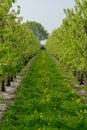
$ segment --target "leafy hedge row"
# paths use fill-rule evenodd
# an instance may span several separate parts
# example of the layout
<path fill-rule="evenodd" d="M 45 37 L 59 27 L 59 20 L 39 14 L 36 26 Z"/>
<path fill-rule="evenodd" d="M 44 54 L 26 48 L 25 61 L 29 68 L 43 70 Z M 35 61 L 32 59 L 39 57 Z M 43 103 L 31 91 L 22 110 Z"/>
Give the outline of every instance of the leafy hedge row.
<path fill-rule="evenodd" d="M 87 0 L 81 0 L 83 1 L 77 0 L 75 0 L 75 5 L 73 9 L 70 9 L 64 10 L 66 14 L 66 18 L 63 21 L 61 26 L 56 30 L 55 30 L 49 38 L 46 46 L 50 53 L 57 58 L 57 59 L 61 65 L 61 67 L 64 69 L 62 70 L 68 71 L 70 75 L 74 74 L 77 77 L 80 82 L 80 84 L 83 84 L 85 80 L 86 78 L 87 80 Z"/>
<path fill-rule="evenodd" d="M 13 2 L 14 2 L 13 0 L 9 0 L 5 1 L 1 0 L 0 3 L 0 32 L 1 30 L 0 39 L 0 73 L 0 83 L 2 80 L 2 84 L 4 84 L 4 79 L 5 81 L 6 77 L 10 77 L 9 78 L 17 74 L 22 68 L 29 60 L 31 58 L 36 54 L 40 47 L 40 45 L 39 41 L 32 31 L 29 29 L 26 23 L 24 24 L 21 23 L 22 19 L 23 18 L 18 16 L 20 12 L 20 8 L 18 5 L 18 10 L 16 11 L 12 10 L 11 12 L 10 9 L 11 7 Z M 4 88 L 2 88 L 3 90 L 4 92 Z"/>

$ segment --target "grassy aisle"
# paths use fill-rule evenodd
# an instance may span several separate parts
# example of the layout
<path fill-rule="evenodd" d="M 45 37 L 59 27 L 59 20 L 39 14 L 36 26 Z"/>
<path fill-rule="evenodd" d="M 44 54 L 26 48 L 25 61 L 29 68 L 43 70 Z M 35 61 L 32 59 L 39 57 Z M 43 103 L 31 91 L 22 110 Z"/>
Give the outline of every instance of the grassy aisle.
<path fill-rule="evenodd" d="M 77 95 L 69 84 L 67 80 L 61 73 L 59 69 L 53 61 L 45 51 L 42 51 L 38 56 L 24 79 L 21 86 L 17 92 L 17 98 L 12 106 L 10 107 L 5 115 L 5 119 L 4 120 L 0 125 L 0 130 L 87 130 L 87 106 L 84 105 L 78 95 Z"/>

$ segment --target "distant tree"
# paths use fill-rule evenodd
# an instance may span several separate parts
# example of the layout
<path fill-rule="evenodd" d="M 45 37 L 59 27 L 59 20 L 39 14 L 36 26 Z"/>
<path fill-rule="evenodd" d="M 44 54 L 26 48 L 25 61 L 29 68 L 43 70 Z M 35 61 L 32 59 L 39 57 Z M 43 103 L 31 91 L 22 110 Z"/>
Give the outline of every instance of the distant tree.
<path fill-rule="evenodd" d="M 27 24 L 30 30 L 31 29 L 34 33 L 37 37 L 38 37 L 40 41 L 43 40 L 47 39 L 49 35 L 47 31 L 48 30 L 45 30 L 43 26 L 39 23 L 34 21 L 28 21 Z"/>

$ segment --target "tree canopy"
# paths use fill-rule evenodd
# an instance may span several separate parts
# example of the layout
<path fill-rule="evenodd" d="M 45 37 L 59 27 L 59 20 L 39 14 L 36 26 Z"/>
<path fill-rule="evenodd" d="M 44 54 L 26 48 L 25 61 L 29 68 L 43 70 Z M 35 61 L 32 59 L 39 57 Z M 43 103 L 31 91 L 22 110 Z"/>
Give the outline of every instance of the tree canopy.
<path fill-rule="evenodd" d="M 32 57 L 37 53 L 38 53 L 40 47 L 40 43 L 38 39 L 34 34 L 32 30 L 28 28 L 27 24 L 22 24 L 22 17 L 19 17 L 20 10 L 20 6 L 17 7 L 19 8 L 15 11 L 16 10 L 10 10 L 12 6 L 13 2 L 16 2 L 13 0 L 1 0 L 0 9 L 0 83 L 2 83 L 1 91 L 5 91 L 5 81 L 7 82 L 6 85 L 9 86 L 8 83 L 12 77 L 14 78 L 21 70 Z"/>
<path fill-rule="evenodd" d="M 40 41 L 43 40 L 47 39 L 49 34 L 48 34 L 47 30 L 45 30 L 43 26 L 39 23 L 34 21 L 27 21 L 27 26 L 28 24 L 29 30 L 30 28 L 39 39 Z"/>
<path fill-rule="evenodd" d="M 81 0 L 75 0 L 75 5 L 73 9 L 68 9 L 64 10 L 66 15 L 66 19 L 65 17 L 64 19 L 61 26 L 56 30 L 55 30 L 49 38 L 47 42 L 47 48 L 49 51 L 51 53 L 57 58 L 59 62 L 63 69 L 71 75 L 72 73 L 72 76 L 74 71 L 74 75 L 75 73 L 77 77 L 80 82 L 81 85 L 83 82 L 84 77 L 87 78 L 87 0 L 79 1 Z"/>

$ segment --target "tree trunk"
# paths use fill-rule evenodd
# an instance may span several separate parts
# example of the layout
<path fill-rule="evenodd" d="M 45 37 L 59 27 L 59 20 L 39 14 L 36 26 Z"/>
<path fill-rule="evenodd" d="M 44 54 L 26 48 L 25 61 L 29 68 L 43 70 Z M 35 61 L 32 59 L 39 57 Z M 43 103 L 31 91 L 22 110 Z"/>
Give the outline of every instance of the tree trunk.
<path fill-rule="evenodd" d="M 14 75 L 14 78 L 16 78 L 16 75 Z"/>
<path fill-rule="evenodd" d="M 5 92 L 5 80 L 2 80 L 2 84 L 1 89 L 2 92 Z"/>
<path fill-rule="evenodd" d="M 84 83 L 83 76 L 84 78 L 84 73 L 82 72 L 81 74 L 80 85 L 83 85 Z"/>
<path fill-rule="evenodd" d="M 10 78 L 11 82 L 13 82 L 13 78 L 12 74 Z"/>
<path fill-rule="evenodd" d="M 75 68 L 74 70 L 73 68 L 73 72 L 74 76 L 76 76 L 76 72 L 77 73 Z"/>
<path fill-rule="evenodd" d="M 11 76 L 8 76 L 7 79 L 6 86 L 10 86 L 10 80 L 11 82 L 10 77 Z"/>
<path fill-rule="evenodd" d="M 76 76 L 79 82 L 80 82 L 81 76 L 81 72 L 79 71 L 77 71 Z"/>

